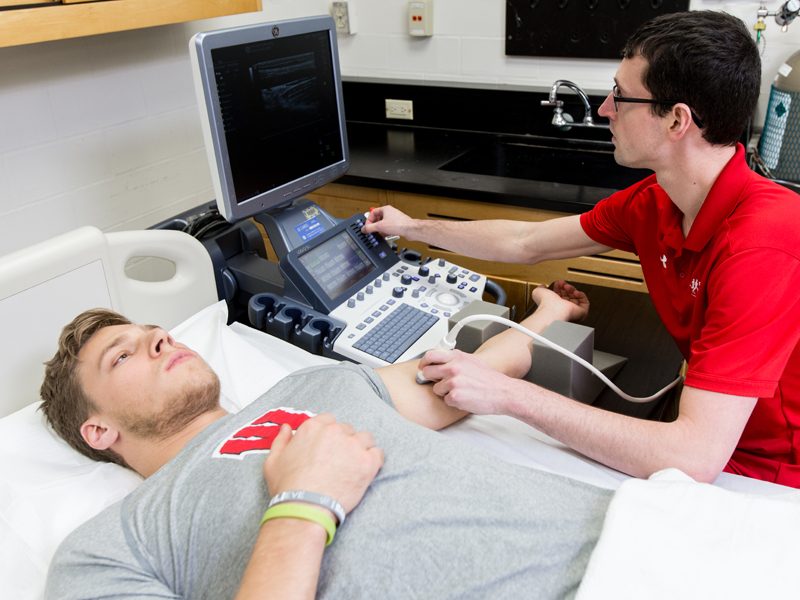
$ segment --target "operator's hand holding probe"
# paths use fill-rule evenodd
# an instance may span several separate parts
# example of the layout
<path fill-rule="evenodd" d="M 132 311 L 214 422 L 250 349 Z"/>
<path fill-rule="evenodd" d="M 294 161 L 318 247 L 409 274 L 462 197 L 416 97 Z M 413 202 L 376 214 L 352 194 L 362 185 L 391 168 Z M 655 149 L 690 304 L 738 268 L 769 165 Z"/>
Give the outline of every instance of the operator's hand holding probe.
<path fill-rule="evenodd" d="M 419 368 L 426 380 L 433 382 L 432 391 L 449 406 L 475 414 L 503 414 L 508 401 L 514 398 L 512 391 L 522 381 L 507 376 L 485 365 L 477 356 L 460 351 L 437 348 L 426 353 L 420 361 Z"/>

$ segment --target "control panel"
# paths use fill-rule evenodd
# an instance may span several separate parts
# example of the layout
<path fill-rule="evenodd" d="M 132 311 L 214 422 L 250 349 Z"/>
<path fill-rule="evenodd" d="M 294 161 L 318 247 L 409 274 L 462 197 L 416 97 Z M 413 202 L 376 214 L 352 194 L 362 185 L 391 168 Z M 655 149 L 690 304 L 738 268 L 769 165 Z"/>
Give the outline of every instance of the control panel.
<path fill-rule="evenodd" d="M 370 366 L 381 366 L 416 357 L 433 347 L 447 334 L 449 317 L 471 302 L 482 298 L 486 282 L 484 276 L 441 259 L 431 260 L 424 264 L 413 265 L 400 260 L 381 236 L 363 233 L 364 217 L 359 214 L 344 221 L 283 257 L 279 265 L 285 280 L 286 295 L 302 301 L 346 326 L 336 334 L 332 350 L 339 355 Z"/>
<path fill-rule="evenodd" d="M 485 276 L 457 266 L 443 259 L 436 259 L 423 265 L 415 266 L 399 261 L 332 311 L 330 315 L 348 324 L 334 342 L 334 350 L 341 355 L 371 366 L 380 366 L 414 358 L 437 345 L 447 333 L 449 317 L 473 301 L 481 300 L 486 282 Z"/>

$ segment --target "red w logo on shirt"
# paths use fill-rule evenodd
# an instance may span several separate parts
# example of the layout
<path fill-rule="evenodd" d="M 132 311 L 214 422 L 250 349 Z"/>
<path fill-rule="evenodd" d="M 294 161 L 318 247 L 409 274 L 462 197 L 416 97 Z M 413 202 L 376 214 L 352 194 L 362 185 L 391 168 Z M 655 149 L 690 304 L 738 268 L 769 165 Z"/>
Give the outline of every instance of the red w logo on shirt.
<path fill-rule="evenodd" d="M 287 408 L 276 408 L 265 413 L 237 431 L 224 440 L 215 453 L 214 457 L 221 457 L 242 459 L 247 453 L 264 453 L 269 452 L 273 441 L 278 434 L 282 424 L 289 424 L 294 432 L 302 423 L 315 415 L 309 412 Z"/>

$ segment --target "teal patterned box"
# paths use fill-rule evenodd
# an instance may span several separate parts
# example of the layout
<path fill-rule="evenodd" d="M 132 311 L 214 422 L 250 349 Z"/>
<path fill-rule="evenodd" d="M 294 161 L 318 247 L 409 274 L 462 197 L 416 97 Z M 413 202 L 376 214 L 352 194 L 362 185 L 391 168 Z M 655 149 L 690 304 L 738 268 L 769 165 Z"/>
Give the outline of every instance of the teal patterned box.
<path fill-rule="evenodd" d="M 792 92 L 779 89 L 772 84 L 764 128 L 759 142 L 758 151 L 764 162 L 775 178 L 796 182 L 800 182 L 800 92 Z"/>

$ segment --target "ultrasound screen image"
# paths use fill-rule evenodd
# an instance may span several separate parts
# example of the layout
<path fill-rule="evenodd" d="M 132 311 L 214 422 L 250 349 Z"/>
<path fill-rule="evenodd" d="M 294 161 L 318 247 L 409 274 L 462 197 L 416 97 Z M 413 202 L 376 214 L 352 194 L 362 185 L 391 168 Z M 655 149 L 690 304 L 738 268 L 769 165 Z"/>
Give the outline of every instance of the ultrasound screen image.
<path fill-rule="evenodd" d="M 301 35 L 255 42 L 211 50 L 215 76 L 236 199 L 239 203 L 343 160 L 333 65 L 328 34 L 324 31 Z"/>

